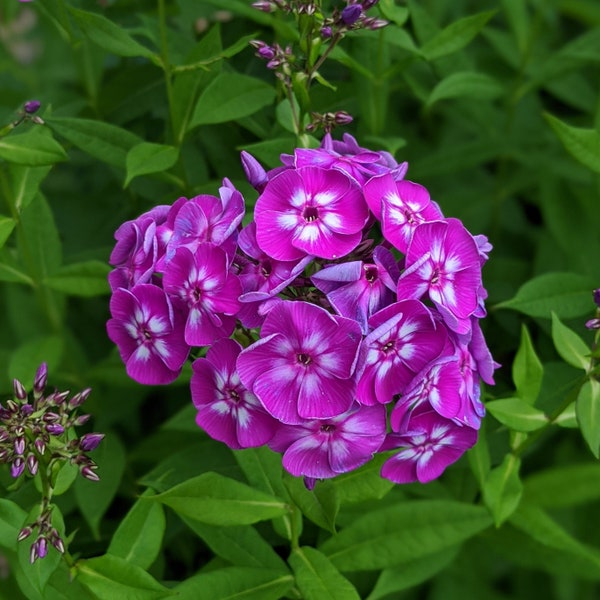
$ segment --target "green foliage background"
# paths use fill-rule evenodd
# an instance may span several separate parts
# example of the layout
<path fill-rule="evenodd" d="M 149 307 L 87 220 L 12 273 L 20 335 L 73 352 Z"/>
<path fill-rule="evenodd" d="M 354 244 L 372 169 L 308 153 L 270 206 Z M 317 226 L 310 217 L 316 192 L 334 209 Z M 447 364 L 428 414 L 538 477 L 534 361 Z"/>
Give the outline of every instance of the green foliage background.
<path fill-rule="evenodd" d="M 311 111 L 347 110 L 356 118 L 346 129 L 364 146 L 388 150 L 409 163 L 408 178 L 426 186 L 447 215 L 460 218 L 472 233 L 485 233 L 495 247 L 483 275 L 489 294 L 485 334 L 495 359 L 502 364 L 495 388 L 486 390 L 489 413 L 478 446 L 434 484 L 393 487 L 377 477 L 378 464 L 307 490 L 292 478 L 282 478 L 278 458 L 267 451 L 233 452 L 206 437 L 195 425 L 188 389 L 189 369 L 169 388 L 145 388 L 130 381 L 104 330 L 108 312 L 107 263 L 117 226 L 151 207 L 202 193 L 215 194 L 223 177 L 229 177 L 244 193 L 250 208 L 257 195 L 244 180 L 238 152 L 246 148 L 269 168 L 299 143 L 285 98 L 247 41 L 298 43 L 298 32 L 291 19 L 256 11 L 244 0 L 124 0 L 97 3 L 84 0 L 36 0 L 31 4 L 0 0 L 0 125 L 13 122 L 25 100 L 39 98 L 44 126 L 25 122 L 0 139 L 0 391 L 9 398 L 14 376 L 30 387 L 37 364 L 48 361 L 51 383 L 73 389 L 94 388 L 88 404 L 96 430 L 109 433 L 96 455 L 102 482 L 78 481 L 57 500 L 72 540 L 76 579 L 69 584 L 67 567 L 47 559 L 34 570 L 13 541 L 37 495 L 33 482 L 14 490 L 8 473 L 0 470 L 0 560 L 9 560 L 6 578 L 0 565 L 0 598 L 161 598 L 176 590 L 179 598 L 458 599 L 594 599 L 600 577 L 600 391 L 589 366 L 592 335 L 583 324 L 595 314 L 590 290 L 600 286 L 600 6 L 595 0 L 381 0 L 375 14 L 392 22 L 382 30 L 351 33 L 321 71 L 324 81 L 310 89 Z M 261 498 L 263 513 L 248 508 Z"/>

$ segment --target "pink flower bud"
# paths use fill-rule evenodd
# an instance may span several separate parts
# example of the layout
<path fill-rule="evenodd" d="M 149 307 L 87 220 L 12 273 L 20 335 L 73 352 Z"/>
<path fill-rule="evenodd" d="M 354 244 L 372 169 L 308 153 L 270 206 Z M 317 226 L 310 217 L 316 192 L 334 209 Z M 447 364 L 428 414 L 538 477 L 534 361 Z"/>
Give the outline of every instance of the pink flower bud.
<path fill-rule="evenodd" d="M 46 431 L 50 434 L 56 436 L 60 435 L 65 432 L 64 431 L 64 427 L 61 425 L 57 423 L 51 423 L 47 425 L 46 426 Z"/>
<path fill-rule="evenodd" d="M 25 388 L 21 382 L 17 379 L 13 379 L 13 389 L 15 397 L 20 400 L 25 400 L 27 397 L 27 392 Z"/>
<path fill-rule="evenodd" d="M 32 532 L 33 531 L 31 527 L 27 526 L 23 528 L 22 528 L 19 533 L 17 539 L 19 542 L 24 540 L 30 536 Z"/>
<path fill-rule="evenodd" d="M 47 554 L 47 549 L 48 547 L 46 538 L 40 536 L 37 540 L 38 550 L 38 554 L 39 558 L 44 558 Z"/>
<path fill-rule="evenodd" d="M 92 391 L 91 388 L 87 388 L 76 394 L 69 400 L 68 407 L 72 410 L 82 405 L 87 399 Z"/>
<path fill-rule="evenodd" d="M 29 471 L 32 476 L 35 476 L 38 470 L 38 462 L 34 454 L 29 454 L 27 458 L 27 466 Z"/>
<path fill-rule="evenodd" d="M 15 454 L 19 455 L 23 455 L 25 451 L 25 440 L 23 437 L 19 437 L 15 439 L 14 444 L 14 448 Z"/>
<path fill-rule="evenodd" d="M 41 455 L 43 455 L 45 451 L 46 447 L 44 440 L 41 438 L 37 438 L 34 443 L 34 446 L 37 452 Z"/>
<path fill-rule="evenodd" d="M 33 385 L 34 393 L 38 396 L 42 394 L 46 386 L 47 378 L 48 371 L 46 363 L 41 363 L 36 372 Z"/>
<path fill-rule="evenodd" d="M 18 478 L 23 472 L 25 468 L 25 463 L 22 457 L 16 457 L 11 466 L 11 476 L 14 478 Z"/>
<path fill-rule="evenodd" d="M 97 448 L 97 447 L 105 436 L 104 434 L 96 433 L 92 433 L 83 435 L 80 441 L 80 449 L 85 452 L 91 451 Z"/>

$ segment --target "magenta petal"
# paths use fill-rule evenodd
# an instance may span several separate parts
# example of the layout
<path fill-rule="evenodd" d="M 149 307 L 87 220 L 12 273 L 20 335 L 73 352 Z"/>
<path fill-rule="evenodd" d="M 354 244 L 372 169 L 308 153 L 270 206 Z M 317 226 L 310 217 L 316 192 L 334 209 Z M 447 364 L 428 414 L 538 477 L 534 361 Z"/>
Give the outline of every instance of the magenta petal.
<path fill-rule="evenodd" d="M 416 464 L 416 471 L 417 477 L 420 483 L 427 483 L 439 477 L 449 465 L 457 461 L 463 454 L 464 450 L 447 446 L 437 447 L 433 450 L 420 456 Z"/>
<path fill-rule="evenodd" d="M 382 467 L 381 472 L 381 476 L 395 483 L 401 484 L 412 483 L 417 481 L 416 465 L 413 461 L 414 453 L 411 447 L 398 453 L 386 461 Z"/>
<path fill-rule="evenodd" d="M 338 474 L 332 470 L 329 464 L 327 444 L 321 439 L 313 437 L 304 437 L 299 440 L 290 446 L 285 453 L 283 459 L 283 466 L 292 474 L 296 476 L 306 476 L 318 479 L 322 479 L 334 477 Z"/>

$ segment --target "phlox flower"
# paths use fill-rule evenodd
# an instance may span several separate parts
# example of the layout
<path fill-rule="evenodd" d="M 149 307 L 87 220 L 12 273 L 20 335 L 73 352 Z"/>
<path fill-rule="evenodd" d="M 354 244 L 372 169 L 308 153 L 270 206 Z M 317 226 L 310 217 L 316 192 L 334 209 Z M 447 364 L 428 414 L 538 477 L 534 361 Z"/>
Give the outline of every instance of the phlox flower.
<path fill-rule="evenodd" d="M 171 302 L 163 290 L 151 284 L 138 284 L 130 290 L 118 289 L 114 291 L 110 301 L 110 310 L 112 317 L 107 323 L 108 337 L 116 344 L 129 376 L 140 383 L 153 385 L 170 383 L 177 378 L 188 355 L 189 348 L 184 339 L 184 317 L 179 311 L 174 309 Z"/>
<path fill-rule="evenodd" d="M 385 174 L 369 180 L 363 189 L 366 202 L 377 219 L 381 221 L 383 236 L 401 252 L 406 252 L 414 230 L 420 223 L 442 219 L 443 215 L 439 208 L 430 198 L 428 191 L 422 186 L 407 180 L 395 181 L 391 175 Z"/>
<path fill-rule="evenodd" d="M 371 315 L 395 300 L 395 291 L 400 271 L 394 257 L 391 252 L 382 246 L 377 246 L 373 252 L 373 262 L 351 261 L 327 266 L 312 276 L 311 280 L 315 287 L 325 294 L 329 302 L 338 314 L 356 320 L 361 327 L 363 334 L 368 333 L 368 320 Z"/>
<path fill-rule="evenodd" d="M 389 434 L 381 448 L 382 452 L 399 447 L 400 451 L 387 460 L 382 467 L 381 476 L 397 483 L 410 483 L 415 482 L 426 483 L 438 478 L 449 465 L 457 461 L 463 453 L 474 445 L 477 439 L 477 431 L 469 427 L 461 427 L 432 410 L 414 411 L 405 427 L 401 432 Z"/>
<path fill-rule="evenodd" d="M 419 299 L 426 293 L 439 311 L 445 322 L 451 330 L 463 334 L 469 332 L 471 325 L 470 317 L 478 310 L 481 284 L 481 269 L 478 248 L 473 236 L 467 231 L 458 219 L 448 219 L 444 221 L 437 221 L 419 224 L 415 229 L 406 254 L 405 270 L 398 281 L 397 292 L 399 299 L 412 298 Z"/>
<path fill-rule="evenodd" d="M 185 327 L 185 340 L 191 346 L 200 346 L 209 345 L 221 337 L 229 337 L 235 328 L 235 316 L 241 306 L 238 300 L 241 290 L 241 286 L 237 276 L 230 272 L 226 253 L 219 247 L 209 243 L 197 244 L 194 254 L 186 247 L 178 248 L 163 278 L 163 287 L 168 294 L 181 300 L 189 310 Z"/>
<path fill-rule="evenodd" d="M 212 437 L 227 444 L 231 448 L 236 449 L 260 446 L 268 442 L 273 436 L 278 424 L 264 409 L 254 394 L 243 386 L 236 370 L 236 360 L 241 350 L 241 345 L 234 340 L 223 338 L 214 343 L 207 352 L 206 357 L 197 359 L 193 364 L 193 374 L 191 380 L 191 388 L 192 400 L 198 411 L 196 423 Z"/>
<path fill-rule="evenodd" d="M 279 427 L 274 437 L 269 443 L 270 448 L 283 454 L 282 462 L 285 469 L 293 475 L 317 479 L 331 478 L 359 467 L 368 462 L 379 449 L 386 436 L 386 421 L 384 406 L 363 407 L 355 403 L 350 410 L 336 417 L 325 419 L 307 420 L 295 425 L 283 425 Z"/>
<path fill-rule="evenodd" d="M 256 239 L 259 246 L 264 252 L 276 260 L 287 261 L 299 260 L 308 255 L 331 259 L 341 258 L 356 248 L 362 238 L 362 229 L 367 221 L 369 213 L 359 188 L 355 182 L 341 171 L 311 167 L 284 170 L 269 181 L 257 201 L 255 209 Z"/>
<path fill-rule="evenodd" d="M 261 339 L 242 351 L 237 361 L 237 367 L 243 384 L 254 392 L 268 412 L 283 423 L 290 424 L 302 423 L 306 419 L 323 419 L 337 416 L 349 410 L 354 398 L 355 386 L 353 377 L 357 352 L 361 337 L 360 327 L 355 321 L 329 314 L 324 308 L 301 301 L 280 301 L 268 313 L 261 330 Z"/>
<path fill-rule="evenodd" d="M 438 325 L 427 308 L 421 302 L 414 300 L 404 300 L 390 305 L 369 318 L 369 325 L 372 330 L 364 339 L 361 345 L 357 373 L 357 398 L 362 404 L 371 405 L 377 403 L 385 404 L 391 402 L 396 395 L 402 393 L 417 373 L 438 356 L 445 346 L 447 337 L 444 328 Z"/>

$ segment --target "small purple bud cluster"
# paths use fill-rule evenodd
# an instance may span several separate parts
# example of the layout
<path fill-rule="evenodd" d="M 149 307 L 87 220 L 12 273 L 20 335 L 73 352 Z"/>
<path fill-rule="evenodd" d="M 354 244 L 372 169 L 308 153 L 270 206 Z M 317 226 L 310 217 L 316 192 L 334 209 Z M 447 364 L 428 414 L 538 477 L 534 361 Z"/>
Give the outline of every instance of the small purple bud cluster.
<path fill-rule="evenodd" d="M 311 121 L 305 128 L 307 132 L 313 132 L 321 128 L 326 133 L 330 133 L 337 125 L 347 125 L 353 121 L 353 117 L 345 111 L 338 111 L 334 113 L 330 112 L 324 113 L 311 113 Z"/>
<path fill-rule="evenodd" d="M 85 453 L 95 448 L 103 438 L 103 434 L 87 434 L 79 439 L 69 439 L 64 435 L 67 430 L 85 424 L 91 416 L 87 414 L 78 415 L 77 411 L 92 391 L 88 388 L 68 399 L 69 391 L 60 392 L 56 390 L 46 395 L 47 367 L 44 362 L 36 372 L 31 398 L 21 382 L 15 378 L 13 383 L 14 399 L 7 400 L 4 405 L 0 404 L 0 463 L 11 464 L 11 476 L 17 478 L 27 471 L 32 477 L 37 474 L 40 464 L 47 465 L 54 460 L 68 461 L 78 466 L 82 475 L 91 480 L 97 480 L 96 465 Z"/>
<path fill-rule="evenodd" d="M 256 57 L 267 61 L 266 67 L 272 70 L 281 70 L 280 77 L 291 74 L 290 66 L 295 59 L 292 53 L 291 46 L 288 45 L 285 49 L 276 43 L 271 46 L 260 40 L 254 40 L 249 43 L 256 49 Z"/>
<path fill-rule="evenodd" d="M 19 542 L 29 538 L 35 531 L 37 534 L 30 550 L 30 562 L 33 563 L 38 559 L 43 559 L 47 554 L 49 546 L 53 546 L 59 553 L 64 554 L 65 550 L 64 543 L 57 529 L 52 524 L 52 505 L 45 503 L 39 517 L 34 522 L 27 525 L 21 529 L 17 538 Z"/>
<path fill-rule="evenodd" d="M 192 348 L 207 347 L 206 354 L 194 360 L 190 394 L 198 411 L 197 422 L 209 435 L 235 449 L 265 445 L 283 454 L 283 466 L 293 475 L 305 477 L 308 483 L 356 469 L 370 460 L 376 452 L 396 450 L 383 466 L 382 476 L 399 483 L 433 480 L 475 443 L 485 409 L 480 399 L 480 380 L 493 384 L 494 363 L 478 323 L 485 314 L 481 271 L 491 247 L 484 235 L 472 236 L 458 219 L 446 218 L 423 186 L 405 179 L 407 163 L 398 164 L 389 153 L 361 148 L 350 134 L 337 141 L 326 135 L 319 149 L 296 149 L 293 155 L 282 155 L 282 165 L 268 172 L 249 154 L 241 153 L 247 178 L 259 193 L 252 220 L 243 227 L 244 199 L 226 178 L 217 197 L 205 195 L 179 199 L 171 206 L 159 206 L 118 228 L 111 263 L 116 267 L 109 276 L 112 292 L 108 330 L 132 378 L 144 384 L 167 384 L 177 378 Z"/>

